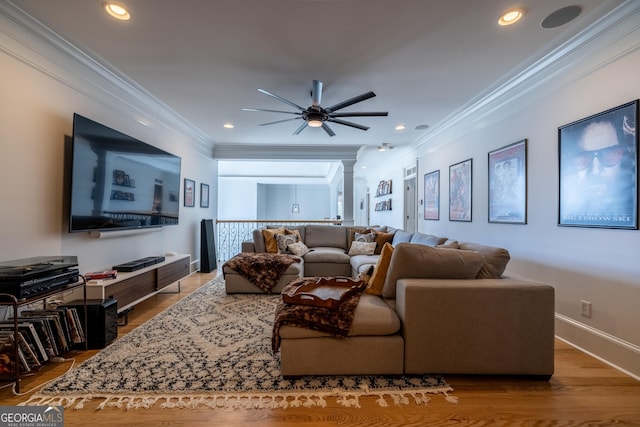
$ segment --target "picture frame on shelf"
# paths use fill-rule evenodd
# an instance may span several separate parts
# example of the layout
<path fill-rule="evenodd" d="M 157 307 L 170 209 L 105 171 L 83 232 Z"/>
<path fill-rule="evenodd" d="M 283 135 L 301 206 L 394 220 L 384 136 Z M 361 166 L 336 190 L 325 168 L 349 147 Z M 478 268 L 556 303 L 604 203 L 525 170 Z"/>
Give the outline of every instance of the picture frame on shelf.
<path fill-rule="evenodd" d="M 449 167 L 449 220 L 452 221 L 472 222 L 472 159 L 468 159 L 460 162 Z"/>
<path fill-rule="evenodd" d="M 435 171 L 431 172 L 424 175 L 424 220 L 439 220 L 440 196 L 440 169 Z"/>
<path fill-rule="evenodd" d="M 190 179 L 184 178 L 184 207 L 195 207 L 195 181 Z"/>
<path fill-rule="evenodd" d="M 200 188 L 200 207 L 203 208 L 208 208 L 209 206 L 209 185 L 204 183 L 201 183 Z"/>
<path fill-rule="evenodd" d="M 638 163 L 638 99 L 558 128 L 559 187 L 558 192 L 558 226 L 597 228 L 638 229 L 638 185 L 637 181 Z"/>
<path fill-rule="evenodd" d="M 527 138 L 488 153 L 488 222 L 495 223 L 527 224 Z"/>

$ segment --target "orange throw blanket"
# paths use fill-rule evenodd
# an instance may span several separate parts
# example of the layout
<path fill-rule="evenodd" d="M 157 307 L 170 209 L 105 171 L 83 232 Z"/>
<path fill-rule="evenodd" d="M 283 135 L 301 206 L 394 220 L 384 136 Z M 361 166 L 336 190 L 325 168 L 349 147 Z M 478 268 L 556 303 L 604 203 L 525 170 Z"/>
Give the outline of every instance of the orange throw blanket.
<path fill-rule="evenodd" d="M 281 277 L 288 267 L 294 263 L 300 263 L 300 259 L 292 255 L 267 253 L 254 253 L 244 252 L 236 255 L 223 265 L 223 276 L 224 274 L 224 267 L 226 266 L 237 272 L 263 291 L 270 293 L 277 284 Z"/>

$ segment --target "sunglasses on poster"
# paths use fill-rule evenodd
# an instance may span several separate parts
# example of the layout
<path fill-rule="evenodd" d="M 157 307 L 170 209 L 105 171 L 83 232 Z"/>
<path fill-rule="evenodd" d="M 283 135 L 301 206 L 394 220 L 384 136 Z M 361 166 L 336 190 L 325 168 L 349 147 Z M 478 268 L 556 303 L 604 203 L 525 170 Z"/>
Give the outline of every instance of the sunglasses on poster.
<path fill-rule="evenodd" d="M 621 161 L 625 150 L 619 146 L 612 146 L 601 149 L 590 151 L 584 151 L 578 152 L 575 156 L 575 163 L 578 168 L 583 169 L 590 167 L 593 161 L 597 158 L 601 166 L 606 167 L 613 167 L 618 165 Z"/>

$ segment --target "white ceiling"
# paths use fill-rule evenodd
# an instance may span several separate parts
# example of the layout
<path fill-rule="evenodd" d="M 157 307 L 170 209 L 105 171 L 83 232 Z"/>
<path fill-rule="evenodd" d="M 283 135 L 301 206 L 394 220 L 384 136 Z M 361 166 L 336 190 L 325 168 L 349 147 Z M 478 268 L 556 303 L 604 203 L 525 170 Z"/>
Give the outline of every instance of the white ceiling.
<path fill-rule="evenodd" d="M 378 145 L 384 141 L 395 146 L 410 145 L 427 132 L 414 127 L 428 124 L 433 130 L 453 114 L 489 92 L 621 3 L 621 0 L 279 0 L 120 0 L 129 8 L 133 18 L 126 22 L 116 21 L 103 11 L 100 0 L 13 0 L 14 4 L 127 80 L 142 87 L 207 136 L 212 150 L 218 144 L 337 145 Z M 331 138 L 321 129 L 308 128 L 296 136 L 291 135 L 301 122 L 293 121 L 263 127 L 258 124 L 292 117 L 285 114 L 241 111 L 243 107 L 293 111 L 290 106 L 256 91 L 259 87 L 306 107 L 311 104 L 310 93 L 312 79 L 324 81 L 323 107 L 372 90 L 377 96 L 342 111 L 389 111 L 389 117 L 349 118 L 354 122 L 372 127 L 367 132 L 336 124 L 330 124 L 337 136 Z M 540 22 L 557 9 L 579 2 L 584 11 L 576 20 L 554 29 L 542 29 Z M 527 9 L 523 20 L 510 28 L 497 26 L 498 15 L 513 5 Z M 395 124 L 407 124 L 405 131 L 394 131 Z M 236 125 L 230 130 L 221 127 L 226 121 Z"/>

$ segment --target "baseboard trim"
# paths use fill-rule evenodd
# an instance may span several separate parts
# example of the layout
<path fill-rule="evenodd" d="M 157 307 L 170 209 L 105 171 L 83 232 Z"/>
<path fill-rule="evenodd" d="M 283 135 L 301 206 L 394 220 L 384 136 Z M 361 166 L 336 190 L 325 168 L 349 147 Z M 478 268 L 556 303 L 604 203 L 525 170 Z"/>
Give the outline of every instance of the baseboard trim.
<path fill-rule="evenodd" d="M 556 313 L 555 317 L 556 321 L 556 337 L 560 340 L 575 348 L 640 381 L 640 346 L 634 344 L 602 331 L 566 316 Z"/>

